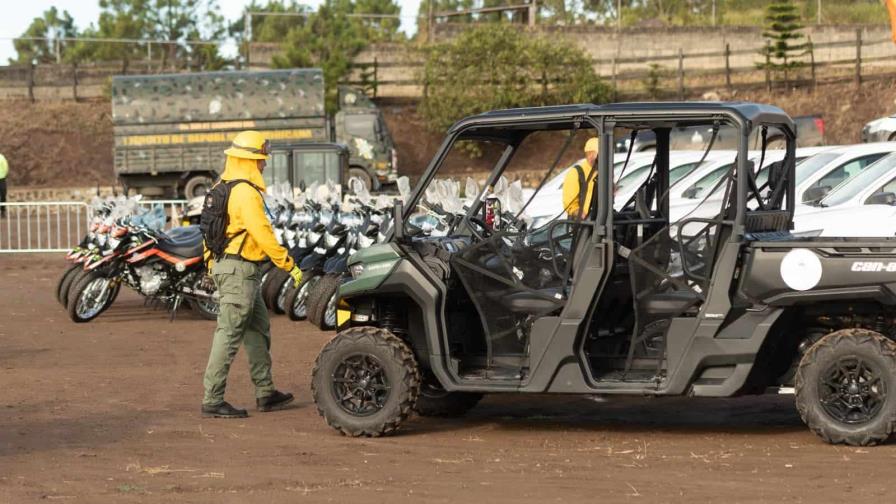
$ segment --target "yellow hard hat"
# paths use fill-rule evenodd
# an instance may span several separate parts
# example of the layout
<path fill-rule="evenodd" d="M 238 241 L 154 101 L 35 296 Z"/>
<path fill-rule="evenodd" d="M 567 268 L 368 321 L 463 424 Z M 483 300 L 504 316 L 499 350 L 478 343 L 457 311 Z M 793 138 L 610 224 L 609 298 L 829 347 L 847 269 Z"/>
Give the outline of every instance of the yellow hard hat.
<path fill-rule="evenodd" d="M 599 139 L 596 137 L 592 137 L 587 140 L 584 149 L 584 153 L 593 152 L 599 152 Z"/>
<path fill-rule="evenodd" d="M 269 142 L 259 131 L 242 131 L 233 138 L 231 147 L 225 150 L 225 155 L 245 159 L 262 160 L 267 159 L 269 152 Z"/>

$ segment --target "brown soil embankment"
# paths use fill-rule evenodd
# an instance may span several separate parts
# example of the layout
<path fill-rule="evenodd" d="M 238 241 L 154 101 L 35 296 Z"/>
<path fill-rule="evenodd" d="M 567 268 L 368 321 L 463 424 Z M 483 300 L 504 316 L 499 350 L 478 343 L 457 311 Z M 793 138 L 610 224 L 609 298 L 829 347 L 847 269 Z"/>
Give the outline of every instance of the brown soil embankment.
<path fill-rule="evenodd" d="M 0 109 L 0 150 L 10 161 L 10 187 L 52 187 L 110 185 L 114 183 L 112 168 L 112 130 L 110 108 L 108 101 L 70 102 L 48 102 L 6 101 Z M 834 144 L 858 142 L 861 128 L 867 121 L 896 111 L 896 80 L 880 80 L 866 83 L 858 88 L 852 82 L 819 86 L 814 92 L 809 90 L 739 92 L 734 94 L 718 92 L 720 99 L 748 100 L 776 104 L 792 115 L 821 114 L 826 120 L 826 142 Z M 396 141 L 399 159 L 399 172 L 413 177 L 422 172 L 441 143 L 443 133 L 430 131 L 413 104 L 385 104 L 383 108 L 388 126 Z M 524 155 L 516 158 L 520 170 L 536 170 L 542 168 L 541 160 L 531 166 L 526 165 Z M 458 163 L 453 172 L 460 175 L 465 171 L 462 163 Z"/>

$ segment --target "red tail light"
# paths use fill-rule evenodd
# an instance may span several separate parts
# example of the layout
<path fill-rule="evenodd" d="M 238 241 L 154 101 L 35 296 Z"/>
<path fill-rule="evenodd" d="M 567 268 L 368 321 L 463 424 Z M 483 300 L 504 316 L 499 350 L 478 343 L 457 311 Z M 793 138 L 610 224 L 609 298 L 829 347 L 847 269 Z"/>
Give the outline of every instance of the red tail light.
<path fill-rule="evenodd" d="M 815 125 L 819 132 L 822 137 L 824 136 L 825 130 L 825 124 L 824 119 L 820 117 L 815 117 L 817 118 L 814 118 Z"/>

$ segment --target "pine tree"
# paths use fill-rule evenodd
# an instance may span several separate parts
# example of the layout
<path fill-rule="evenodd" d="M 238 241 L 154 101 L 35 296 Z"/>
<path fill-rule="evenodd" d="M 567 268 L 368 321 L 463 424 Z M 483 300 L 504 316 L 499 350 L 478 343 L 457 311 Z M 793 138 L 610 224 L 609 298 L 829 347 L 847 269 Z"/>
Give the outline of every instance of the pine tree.
<path fill-rule="evenodd" d="M 809 46 L 804 35 L 799 31 L 804 27 L 800 22 L 800 15 L 797 7 L 792 0 L 776 0 L 767 6 L 765 18 L 766 25 L 763 34 L 767 42 L 766 47 L 759 52 L 766 60 L 757 66 L 775 73 L 783 72 L 785 83 L 789 82 L 789 77 L 792 71 L 805 66 L 805 62 L 797 59 L 807 54 Z"/>

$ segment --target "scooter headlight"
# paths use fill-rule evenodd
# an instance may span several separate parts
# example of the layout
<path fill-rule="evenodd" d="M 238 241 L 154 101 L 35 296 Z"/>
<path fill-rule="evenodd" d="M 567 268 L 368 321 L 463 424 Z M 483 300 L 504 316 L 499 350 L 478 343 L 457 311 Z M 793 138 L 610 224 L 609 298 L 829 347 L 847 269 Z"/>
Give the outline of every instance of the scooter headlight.
<path fill-rule="evenodd" d="M 364 235 L 359 235 L 358 238 L 358 244 L 361 249 L 367 248 L 374 244 L 374 239 L 366 236 Z"/>
<path fill-rule="evenodd" d="M 327 247 L 330 248 L 335 247 L 338 243 L 340 238 L 329 233 L 327 233 L 324 240 Z"/>

